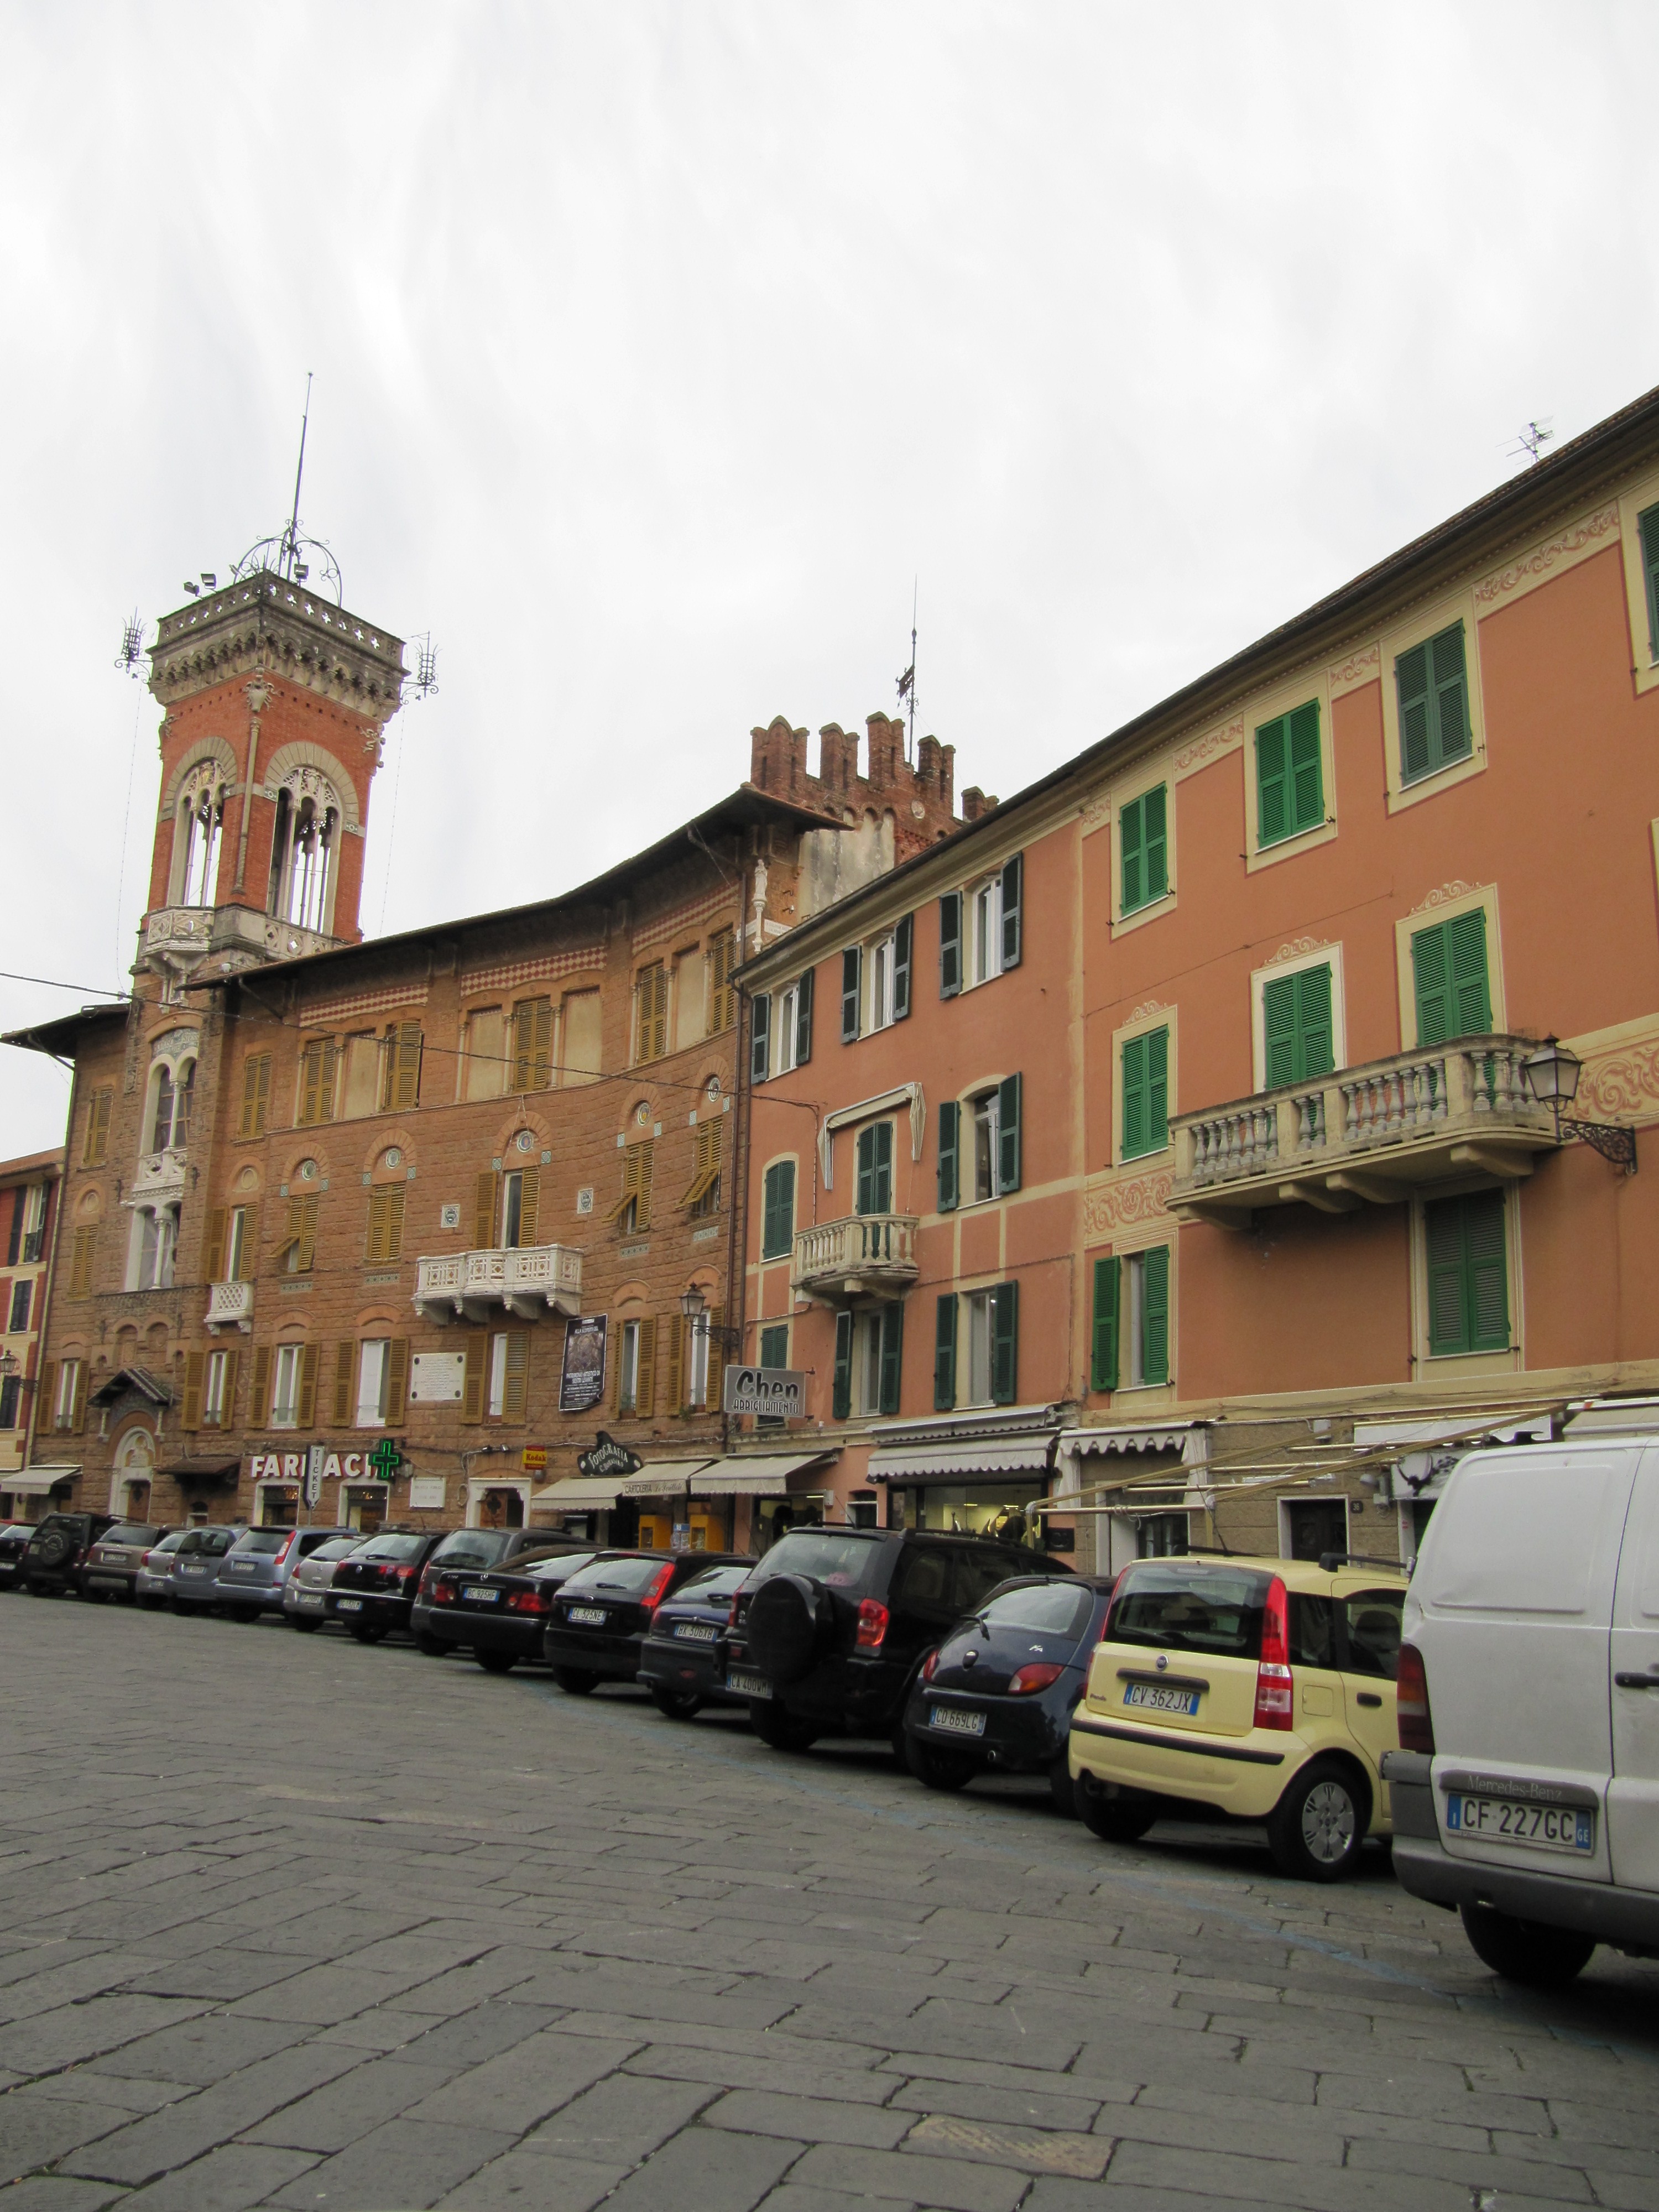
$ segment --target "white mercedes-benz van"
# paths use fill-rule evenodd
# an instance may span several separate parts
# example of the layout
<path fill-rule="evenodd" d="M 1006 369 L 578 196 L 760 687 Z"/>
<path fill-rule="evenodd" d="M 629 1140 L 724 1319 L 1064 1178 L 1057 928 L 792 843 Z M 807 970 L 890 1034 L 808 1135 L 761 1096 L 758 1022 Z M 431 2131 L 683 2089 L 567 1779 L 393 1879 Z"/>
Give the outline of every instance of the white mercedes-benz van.
<path fill-rule="evenodd" d="M 1456 1465 L 1426 1530 L 1406 1600 L 1396 1695 L 1401 1750 L 1388 1754 L 1396 1875 L 1412 1894 L 1460 1911 L 1474 1949 L 1498 1973 L 1535 1986 L 1563 1983 L 1578 1972 L 1600 1942 L 1638 1956 L 1659 1957 L 1659 1434 L 1479 1450 Z"/>

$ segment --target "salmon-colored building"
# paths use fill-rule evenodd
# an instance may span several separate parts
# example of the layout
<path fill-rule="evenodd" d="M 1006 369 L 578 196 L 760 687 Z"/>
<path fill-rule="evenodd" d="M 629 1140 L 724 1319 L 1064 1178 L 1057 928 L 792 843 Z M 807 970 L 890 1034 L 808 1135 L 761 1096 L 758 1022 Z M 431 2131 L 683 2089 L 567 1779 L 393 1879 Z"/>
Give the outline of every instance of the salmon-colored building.
<path fill-rule="evenodd" d="M 804 1447 L 839 1451 L 830 1480 L 852 1517 L 969 1528 L 1018 1523 L 1089 1565 L 1199 1542 L 1288 1553 L 1411 1552 L 1451 1449 L 1470 1437 L 1559 1429 L 1583 1401 L 1659 1387 L 1659 1201 L 1649 1137 L 1659 1105 L 1659 392 L 1638 402 L 945 841 L 810 921 L 742 971 L 750 1021 L 746 1356 L 808 1373 Z M 802 998 L 817 1005 L 809 1058 L 793 1046 Z"/>

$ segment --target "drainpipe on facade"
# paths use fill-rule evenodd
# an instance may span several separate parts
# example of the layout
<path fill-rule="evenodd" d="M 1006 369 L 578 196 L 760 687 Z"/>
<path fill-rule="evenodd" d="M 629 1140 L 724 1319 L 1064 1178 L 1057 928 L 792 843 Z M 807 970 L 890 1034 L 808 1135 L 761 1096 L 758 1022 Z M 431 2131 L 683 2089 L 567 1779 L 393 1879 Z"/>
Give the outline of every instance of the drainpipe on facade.
<path fill-rule="evenodd" d="M 744 1342 L 746 1272 L 739 1264 L 739 1253 L 746 1250 L 746 1242 L 739 1244 L 738 1222 L 746 1211 L 747 1148 L 745 1139 L 749 1097 L 750 999 L 747 990 L 738 985 L 736 1024 L 735 1087 L 733 1102 L 732 1185 L 728 1209 L 726 1322 L 740 1356 Z M 749 904 L 750 864 L 746 854 L 740 870 L 740 901 L 738 920 L 738 950 L 741 954 Z M 731 1423 L 724 1407 L 724 1358 L 720 1417 L 720 1449 L 723 1458 L 731 1449 Z M 747 835 L 750 848 L 757 833 L 752 828 Z"/>
<path fill-rule="evenodd" d="M 26 1468 L 33 1464 L 40 1414 L 40 1394 L 45 1351 L 52 1316 L 52 1304 L 62 1218 L 68 1194 L 68 1175 L 80 1088 L 79 1061 L 64 1061 L 58 1055 L 52 1055 L 70 1069 L 71 1090 L 66 1124 L 64 1164 L 57 1180 L 55 1205 L 36 1334 L 27 1430 L 21 1465 Z M 90 1359 L 88 1356 L 88 1385 L 90 1379 Z"/>

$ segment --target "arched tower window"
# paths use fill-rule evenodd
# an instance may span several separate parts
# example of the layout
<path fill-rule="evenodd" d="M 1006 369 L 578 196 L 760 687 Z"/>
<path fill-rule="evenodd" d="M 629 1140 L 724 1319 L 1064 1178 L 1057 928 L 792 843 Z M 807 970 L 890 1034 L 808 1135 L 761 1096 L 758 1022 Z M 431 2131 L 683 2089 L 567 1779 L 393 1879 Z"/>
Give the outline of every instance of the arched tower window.
<path fill-rule="evenodd" d="M 216 761 L 203 762 L 188 777 L 179 795 L 175 828 L 175 903 L 196 907 L 211 906 L 215 900 L 225 802 L 224 770 Z"/>
<path fill-rule="evenodd" d="M 291 773 L 278 792 L 268 909 L 287 923 L 326 934 L 331 926 L 335 863 L 342 814 L 339 799 L 331 783 L 317 769 L 305 766 Z"/>

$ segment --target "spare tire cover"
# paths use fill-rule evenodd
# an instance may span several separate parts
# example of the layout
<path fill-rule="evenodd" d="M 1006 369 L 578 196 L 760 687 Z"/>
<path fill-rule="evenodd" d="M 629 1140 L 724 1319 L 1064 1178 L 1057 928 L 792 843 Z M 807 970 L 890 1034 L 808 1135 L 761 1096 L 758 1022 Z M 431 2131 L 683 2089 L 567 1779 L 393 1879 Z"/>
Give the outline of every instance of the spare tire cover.
<path fill-rule="evenodd" d="M 763 1672 L 783 1685 L 797 1681 L 811 1670 L 819 1650 L 827 1607 L 826 1595 L 818 1583 L 803 1575 L 780 1573 L 763 1582 L 750 1601 L 746 1620 L 749 1658 Z"/>
<path fill-rule="evenodd" d="M 63 1528 L 52 1528 L 37 1539 L 33 1549 L 35 1562 L 46 1569 L 55 1569 L 65 1564 L 72 1555 L 76 1547 L 72 1534 Z"/>

